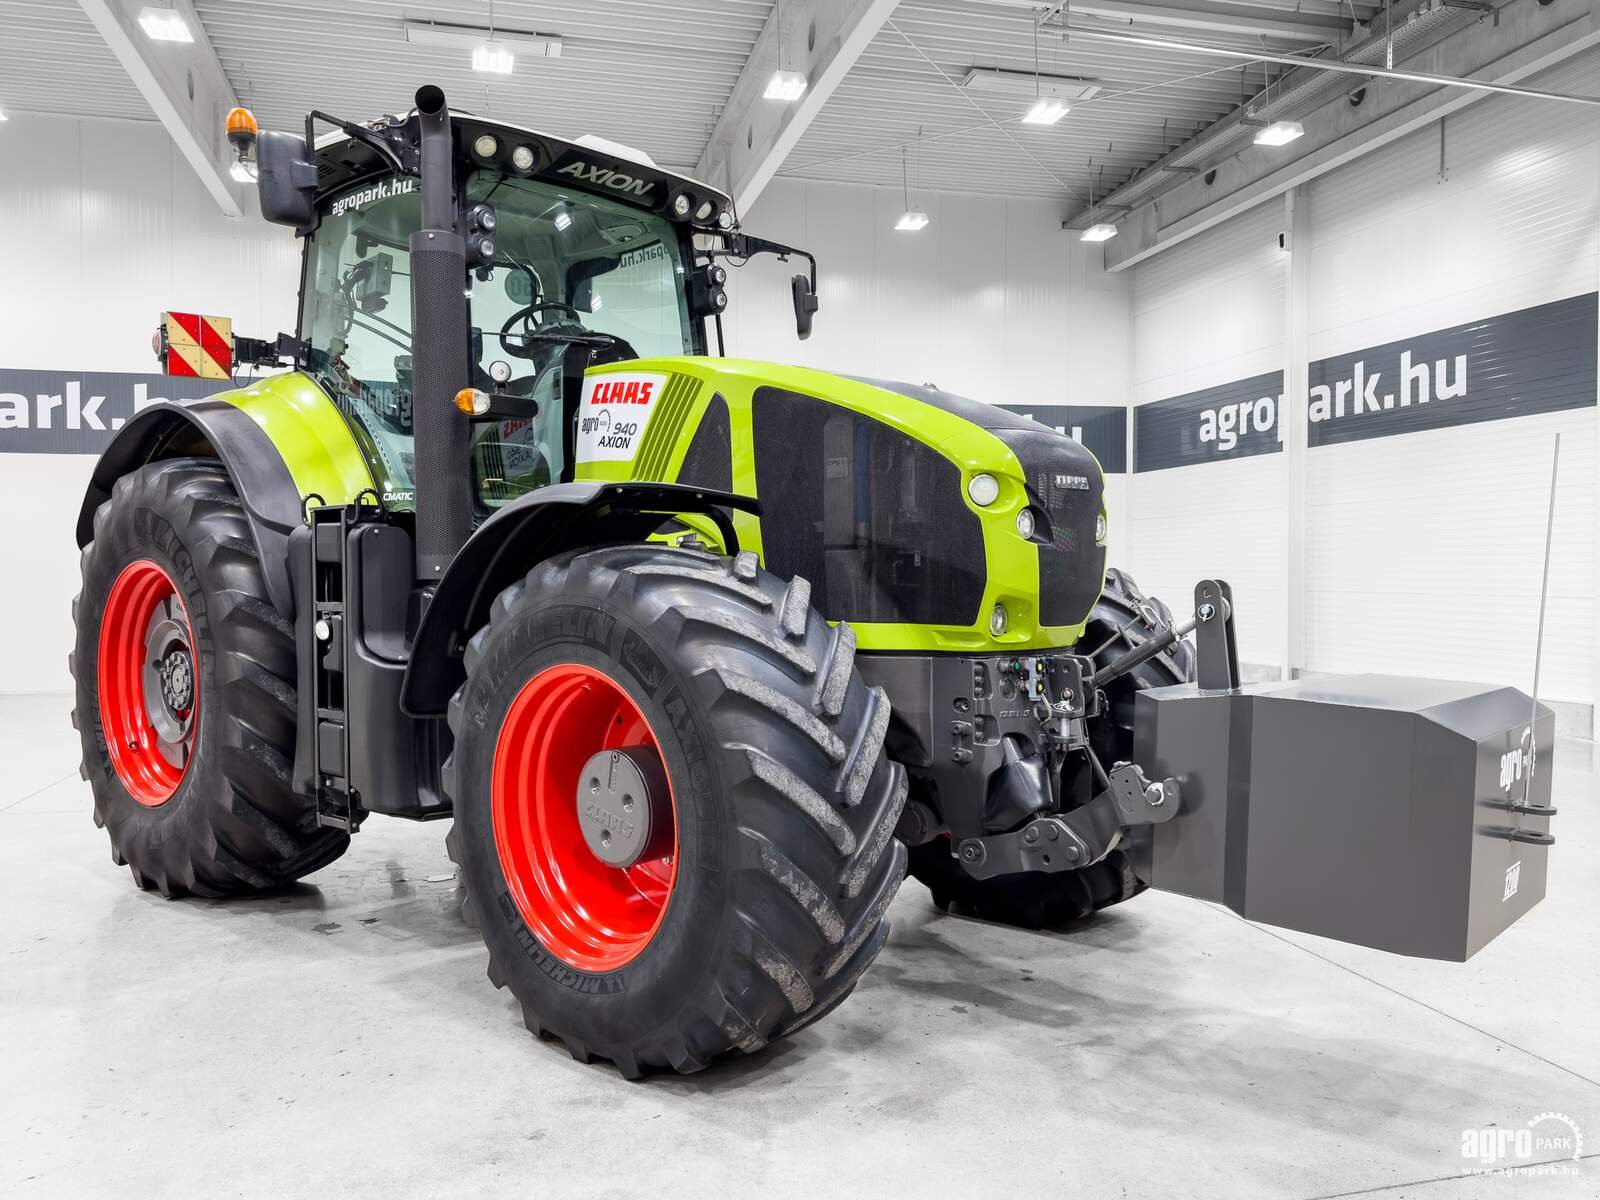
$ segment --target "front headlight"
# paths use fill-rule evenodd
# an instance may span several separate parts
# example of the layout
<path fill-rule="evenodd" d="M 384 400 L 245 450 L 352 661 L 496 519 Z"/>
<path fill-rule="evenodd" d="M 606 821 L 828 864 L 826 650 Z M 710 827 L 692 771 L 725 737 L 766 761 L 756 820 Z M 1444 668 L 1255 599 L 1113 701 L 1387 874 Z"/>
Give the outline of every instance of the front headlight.
<path fill-rule="evenodd" d="M 996 603 L 992 611 L 990 621 L 990 631 L 992 635 L 997 637 L 1004 634 L 1007 630 L 1009 625 L 1008 613 L 1003 604 Z"/>
<path fill-rule="evenodd" d="M 999 483 L 993 475 L 986 473 L 972 475 L 968 485 L 968 494 L 973 503 L 981 507 L 985 507 L 995 502 L 999 495 Z"/>
<path fill-rule="evenodd" d="M 1016 529 L 1019 536 L 1025 540 L 1031 540 L 1036 532 L 1036 517 L 1034 512 L 1031 508 L 1025 507 L 1018 512 L 1016 519 Z"/>
<path fill-rule="evenodd" d="M 1097 516 L 1095 528 L 1095 543 L 1098 545 L 1105 545 L 1107 537 L 1107 523 L 1105 514 L 1102 513 Z"/>

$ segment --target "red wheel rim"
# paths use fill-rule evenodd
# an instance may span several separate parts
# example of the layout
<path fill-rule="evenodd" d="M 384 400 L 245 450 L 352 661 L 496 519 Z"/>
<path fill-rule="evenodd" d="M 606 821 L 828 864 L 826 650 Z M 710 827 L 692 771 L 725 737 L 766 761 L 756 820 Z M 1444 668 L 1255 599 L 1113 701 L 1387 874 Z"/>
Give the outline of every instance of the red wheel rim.
<path fill-rule="evenodd" d="M 169 573 L 151 560 L 138 560 L 125 567 L 113 584 L 104 606 L 99 637 L 97 672 L 101 723 L 113 769 L 124 787 L 137 802 L 150 808 L 166 803 L 178 789 L 192 756 L 199 722 L 199 683 L 193 633 L 186 608 Z"/>
<path fill-rule="evenodd" d="M 672 803 L 671 851 L 624 868 L 608 865 L 589 850 L 579 824 L 577 797 L 581 771 L 592 755 L 606 749 L 645 748 L 660 757 L 660 745 L 636 703 L 620 685 L 597 668 L 565 663 L 542 671 L 527 683 L 512 702 L 497 740 L 491 786 L 492 824 L 497 851 L 509 891 L 525 922 L 547 949 L 569 967 L 592 972 L 611 971 L 633 960 L 649 943 L 661 925 L 677 875 L 676 810 L 669 779 L 668 798 Z"/>

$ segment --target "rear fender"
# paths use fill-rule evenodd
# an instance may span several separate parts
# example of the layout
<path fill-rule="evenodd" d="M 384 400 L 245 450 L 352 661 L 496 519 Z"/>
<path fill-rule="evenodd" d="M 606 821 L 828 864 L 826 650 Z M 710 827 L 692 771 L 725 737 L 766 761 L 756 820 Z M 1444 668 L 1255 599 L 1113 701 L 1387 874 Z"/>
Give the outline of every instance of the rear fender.
<path fill-rule="evenodd" d="M 293 617 L 294 603 L 287 562 L 289 533 L 303 522 L 304 498 L 313 494 L 326 504 L 347 504 L 373 485 L 372 475 L 346 421 L 319 385 L 301 372 L 286 372 L 202 399 L 152 404 L 138 412 L 116 435 L 96 465 L 78 518 L 77 539 L 80 548 L 93 539 L 94 512 L 109 498 L 116 479 L 151 462 L 179 456 L 213 457 L 222 461 L 238 493 L 259 553 L 271 602 L 287 618 Z"/>
<path fill-rule="evenodd" d="M 462 657 L 467 639 L 486 622 L 493 598 L 539 562 L 570 550 L 645 542 L 670 515 L 699 514 L 714 522 L 727 553 L 738 553 L 737 536 L 725 508 L 760 514 L 758 501 L 730 493 L 673 484 L 586 481 L 539 488 L 499 510 L 470 537 L 444 574 L 427 606 L 414 639 L 401 697 L 403 711 L 416 718 L 443 716 L 450 698 L 466 677 Z"/>
<path fill-rule="evenodd" d="M 288 468 L 269 436 L 243 411 L 224 400 L 205 400 L 157 403 L 140 411 L 118 432 L 95 466 L 79 515 L 76 534 L 80 549 L 94 538 L 94 514 L 109 497 L 117 479 L 157 460 L 183 456 L 212 457 L 221 460 L 237 491 L 257 547 L 271 602 L 286 617 L 292 617 L 294 607 L 288 569 L 288 535 L 302 520 L 301 497 Z"/>

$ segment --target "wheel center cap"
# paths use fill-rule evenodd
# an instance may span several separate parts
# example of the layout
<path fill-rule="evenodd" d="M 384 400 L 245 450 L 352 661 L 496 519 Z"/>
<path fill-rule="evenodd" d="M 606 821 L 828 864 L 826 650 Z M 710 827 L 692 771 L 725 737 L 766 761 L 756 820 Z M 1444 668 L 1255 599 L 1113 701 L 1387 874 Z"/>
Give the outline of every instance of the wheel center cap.
<path fill-rule="evenodd" d="M 159 667 L 160 684 L 164 701 L 174 714 L 186 711 L 191 706 L 193 694 L 192 670 L 188 654 L 183 649 L 173 649 L 161 661 Z"/>
<path fill-rule="evenodd" d="M 666 803 L 667 786 L 657 754 L 648 747 L 628 747 L 601 751 L 588 759 L 579 775 L 577 802 L 579 825 L 588 848 L 602 862 L 618 868 L 630 867 L 643 859 L 670 853 L 671 847 L 657 845 L 670 835 L 670 814 L 663 820 L 658 810 Z"/>

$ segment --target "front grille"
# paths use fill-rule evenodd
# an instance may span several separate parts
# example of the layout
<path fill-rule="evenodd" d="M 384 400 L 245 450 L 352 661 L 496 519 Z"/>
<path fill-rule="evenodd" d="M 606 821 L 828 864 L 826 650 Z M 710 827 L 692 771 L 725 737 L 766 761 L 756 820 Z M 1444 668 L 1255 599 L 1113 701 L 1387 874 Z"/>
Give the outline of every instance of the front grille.
<path fill-rule="evenodd" d="M 1077 625 L 1087 617 L 1099 593 L 1104 572 L 1105 548 L 1095 543 L 1096 523 L 1102 507 L 1103 477 L 1093 457 L 1079 442 L 1041 427 L 1027 430 L 997 429 L 993 431 L 1013 452 L 1023 470 L 1031 502 L 1047 516 L 1049 541 L 1039 546 L 1040 623 L 1056 627 Z"/>
<path fill-rule="evenodd" d="M 827 618 L 836 620 L 969 626 L 978 621 L 987 574 L 981 521 L 962 502 L 960 468 L 928 446 L 883 423 L 817 398 L 774 388 L 760 388 L 752 401 L 757 494 L 763 506 L 762 536 L 767 568 L 782 576 L 803 575 L 813 583 L 815 603 Z"/>

